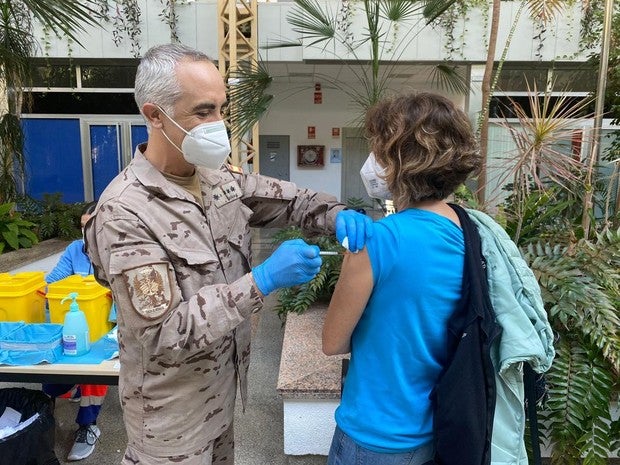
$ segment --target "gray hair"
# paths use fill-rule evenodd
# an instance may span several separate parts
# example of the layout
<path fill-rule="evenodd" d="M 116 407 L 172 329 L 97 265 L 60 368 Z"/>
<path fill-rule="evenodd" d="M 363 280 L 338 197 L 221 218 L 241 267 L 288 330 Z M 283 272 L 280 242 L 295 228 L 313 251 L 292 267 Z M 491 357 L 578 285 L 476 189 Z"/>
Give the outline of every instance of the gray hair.
<path fill-rule="evenodd" d="M 165 44 L 151 47 L 142 58 L 138 66 L 135 79 L 134 97 L 140 113 L 145 102 L 159 105 L 168 115 L 173 116 L 173 107 L 180 96 L 181 91 L 176 74 L 176 65 L 183 61 L 212 61 L 207 55 L 199 51 L 181 44 Z M 150 130 L 148 121 L 146 127 Z"/>

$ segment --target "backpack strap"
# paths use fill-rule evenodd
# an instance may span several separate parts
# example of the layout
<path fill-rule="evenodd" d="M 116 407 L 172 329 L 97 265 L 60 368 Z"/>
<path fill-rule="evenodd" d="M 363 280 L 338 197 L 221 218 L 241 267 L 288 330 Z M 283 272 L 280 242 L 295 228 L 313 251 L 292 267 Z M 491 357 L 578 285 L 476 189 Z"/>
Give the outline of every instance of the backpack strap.
<path fill-rule="evenodd" d="M 524 385 L 525 397 L 527 408 L 527 413 L 529 425 L 529 431 L 532 455 L 532 465 L 541 465 L 541 455 L 536 406 L 537 405 L 536 376 L 529 363 L 524 363 Z"/>
<path fill-rule="evenodd" d="M 458 215 L 463 233 L 465 249 L 463 268 L 462 294 L 454 313 L 449 319 L 447 327 L 447 359 L 443 370 L 431 394 L 433 409 L 433 432 L 435 449 L 434 464 L 439 465 L 491 465 L 491 445 L 496 396 L 495 373 L 490 354 L 490 346 L 501 330 L 495 321 L 493 309 L 489 299 L 484 257 L 481 252 L 481 242 L 477 228 L 463 208 L 449 204 Z"/>

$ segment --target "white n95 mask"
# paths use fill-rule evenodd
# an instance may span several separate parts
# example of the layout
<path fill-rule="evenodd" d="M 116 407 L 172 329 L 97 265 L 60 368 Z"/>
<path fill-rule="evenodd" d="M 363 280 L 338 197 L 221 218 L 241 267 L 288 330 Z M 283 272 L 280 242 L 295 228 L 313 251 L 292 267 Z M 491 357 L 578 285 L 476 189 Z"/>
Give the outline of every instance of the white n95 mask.
<path fill-rule="evenodd" d="M 383 200 L 392 200 L 392 195 L 388 188 L 387 183 L 383 177 L 385 170 L 377 162 L 373 153 L 371 152 L 360 171 L 361 178 L 364 185 L 369 196 L 372 198 Z"/>
<path fill-rule="evenodd" d="M 180 148 L 173 143 L 163 131 L 162 131 L 167 140 L 182 153 L 185 159 L 190 163 L 212 169 L 219 169 L 223 164 L 230 153 L 231 149 L 227 131 L 223 120 L 207 123 L 200 124 L 191 129 L 189 132 L 184 129 L 161 108 L 159 109 L 180 129 L 186 134 L 183 140 Z"/>
<path fill-rule="evenodd" d="M 219 169 L 223 164 L 230 153 L 231 149 L 226 127 L 223 120 L 213 122 L 200 124 L 187 133 L 183 141 L 181 147 L 185 159 L 190 163 L 206 167 L 212 169 Z"/>

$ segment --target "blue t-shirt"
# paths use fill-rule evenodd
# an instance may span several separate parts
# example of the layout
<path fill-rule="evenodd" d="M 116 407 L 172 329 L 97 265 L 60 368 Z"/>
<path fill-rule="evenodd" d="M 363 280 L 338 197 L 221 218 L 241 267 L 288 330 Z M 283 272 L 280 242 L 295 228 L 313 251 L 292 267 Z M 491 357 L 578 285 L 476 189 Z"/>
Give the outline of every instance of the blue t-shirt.
<path fill-rule="evenodd" d="M 446 362 L 447 352 L 447 322 L 456 308 L 461 295 L 465 250 L 462 230 L 454 223 L 443 216 L 425 210 L 409 209 L 384 218 L 376 223 L 373 235 L 366 243 L 372 269 L 374 287 L 368 303 L 352 335 L 351 344 L 351 358 L 340 405 L 335 414 L 337 425 L 359 445 L 376 452 L 391 453 L 412 451 L 432 441 L 432 409 L 429 396 Z"/>
<path fill-rule="evenodd" d="M 84 241 L 81 239 L 73 241 L 69 244 L 61 256 L 57 264 L 54 268 L 45 278 L 46 282 L 49 284 L 60 280 L 74 274 L 88 275 L 93 273 L 93 268 L 89 258 L 84 251 Z"/>

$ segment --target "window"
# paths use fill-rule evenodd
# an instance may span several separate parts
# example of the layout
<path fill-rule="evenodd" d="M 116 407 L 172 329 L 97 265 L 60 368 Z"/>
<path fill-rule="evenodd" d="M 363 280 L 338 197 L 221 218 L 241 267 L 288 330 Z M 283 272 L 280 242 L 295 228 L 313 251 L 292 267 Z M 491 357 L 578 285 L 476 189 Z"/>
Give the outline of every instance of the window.
<path fill-rule="evenodd" d="M 35 67 L 33 75 L 32 87 L 37 87 L 50 88 L 54 87 L 65 88 L 71 88 L 76 87 L 77 83 L 75 66 L 71 65 L 67 64 L 49 65 L 40 65 Z"/>
<path fill-rule="evenodd" d="M 506 93 L 526 91 L 535 87 L 539 91 L 546 89 L 548 84 L 553 86 L 553 92 L 579 92 L 590 93 L 596 89 L 596 81 L 597 71 L 585 63 L 578 66 L 559 64 L 554 65 L 544 64 L 537 66 L 528 64 L 506 63 L 503 67 L 497 83 L 497 90 Z"/>
<path fill-rule="evenodd" d="M 31 102 L 27 112 L 33 114 L 49 114 L 53 115 L 68 114 L 74 115 L 85 114 L 113 114 L 138 115 L 139 111 L 135 103 L 133 93 L 121 92 L 95 92 L 91 93 L 83 92 L 29 92 Z"/>
<path fill-rule="evenodd" d="M 53 90 L 66 89 L 80 90 L 85 89 L 133 89 L 138 61 L 133 59 L 105 60 L 84 60 L 52 59 L 48 60 L 38 59 L 35 63 L 35 71 L 33 77 L 32 87 L 36 90 L 43 89 Z"/>
<path fill-rule="evenodd" d="M 136 69 L 136 65 L 85 65 L 80 65 L 81 73 L 81 84 L 83 88 L 133 88 L 135 79 Z"/>
<path fill-rule="evenodd" d="M 528 95 L 531 91 L 543 92 L 551 86 L 551 104 L 561 95 L 567 96 L 565 105 L 569 106 L 575 104 L 575 100 L 584 100 L 596 90 L 597 71 L 586 63 L 576 65 L 571 63 L 563 63 L 557 64 L 541 63 L 537 65 L 513 63 L 506 63 L 498 79 L 496 90 L 491 100 L 489 114 L 491 118 L 515 118 L 514 103 L 522 107 L 527 114 L 531 117 L 531 110 Z M 584 110 L 584 114 L 574 116 L 584 116 L 594 110 L 593 104 Z"/>
<path fill-rule="evenodd" d="M 530 106 L 530 99 L 528 96 L 516 95 L 511 96 L 503 95 L 494 95 L 491 99 L 489 110 L 489 118 L 517 118 L 514 108 L 515 103 L 523 109 L 528 117 L 532 117 L 532 112 Z M 576 104 L 576 102 L 587 98 L 587 96 L 572 96 L 567 98 L 563 103 L 563 107 L 569 107 Z M 579 115 L 573 115 L 576 117 L 585 117 L 594 110 L 592 103 Z M 550 106 L 553 106 L 559 97 L 551 97 L 549 101 Z"/>
<path fill-rule="evenodd" d="M 509 66 L 505 65 L 502 70 L 497 83 L 497 89 L 504 92 L 517 91 L 525 91 L 529 88 L 532 89 L 535 87 L 539 90 L 546 88 L 547 78 L 547 69 L 533 69 L 521 68 L 513 69 Z"/>

